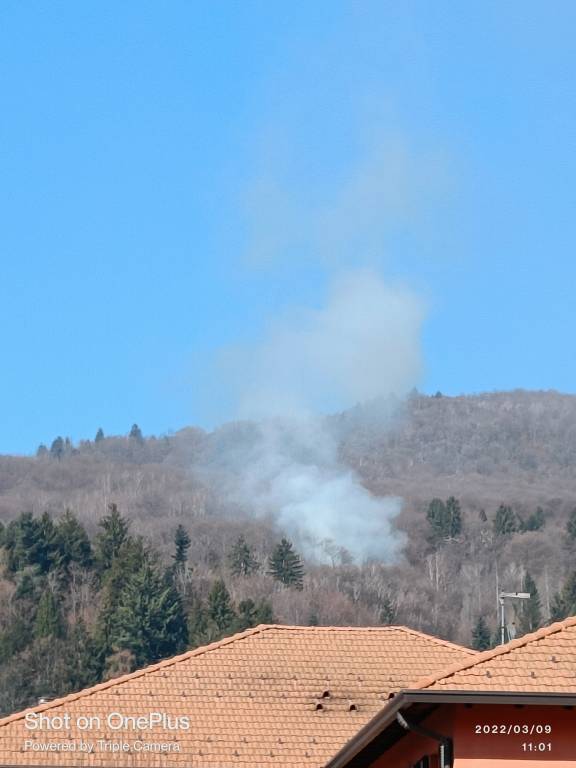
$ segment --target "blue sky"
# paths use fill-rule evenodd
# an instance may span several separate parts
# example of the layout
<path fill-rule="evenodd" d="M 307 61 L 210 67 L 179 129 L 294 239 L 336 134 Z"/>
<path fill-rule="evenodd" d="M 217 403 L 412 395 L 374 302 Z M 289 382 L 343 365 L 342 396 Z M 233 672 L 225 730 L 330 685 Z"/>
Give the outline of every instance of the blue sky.
<path fill-rule="evenodd" d="M 520 387 L 574 391 L 576 184 L 576 49 L 573 43 L 576 6 L 569 2 L 324 2 L 148 2 L 4 0 L 0 8 L 0 207 L 0 314 L 2 337 L 0 452 L 28 452 L 61 433 L 75 440 L 92 436 L 100 425 L 109 434 L 125 433 L 136 421 L 146 434 L 160 434 L 193 423 L 209 426 L 234 416 L 234 397 L 219 393 L 209 368 L 222 347 L 254 343 L 285 308 L 320 306 L 331 279 L 343 270 L 370 265 L 386 279 L 404 285 L 421 297 L 427 307 L 422 336 L 424 371 L 419 388 L 451 394 Z M 360 168 L 367 172 L 372 196 L 364 209 L 345 197 Z"/>

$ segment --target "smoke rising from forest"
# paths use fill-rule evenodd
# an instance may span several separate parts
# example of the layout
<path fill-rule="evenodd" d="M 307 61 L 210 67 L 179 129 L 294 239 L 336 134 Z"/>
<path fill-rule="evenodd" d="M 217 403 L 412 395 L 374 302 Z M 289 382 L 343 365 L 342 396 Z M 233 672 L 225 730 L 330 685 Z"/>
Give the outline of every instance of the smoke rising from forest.
<path fill-rule="evenodd" d="M 300 176 L 316 147 L 306 139 L 287 153 L 285 142 L 268 145 L 261 168 L 248 192 L 248 262 L 272 269 L 295 260 L 315 265 L 329 273 L 325 298 L 317 307 L 283 309 L 271 320 L 257 344 L 226 351 L 224 376 L 235 387 L 236 417 L 257 422 L 258 428 L 241 451 L 236 446 L 232 456 L 222 457 L 236 479 L 230 495 L 256 515 L 273 515 L 282 529 L 306 548 L 308 554 L 327 560 L 342 546 L 359 561 L 369 556 L 391 561 L 398 553 L 403 540 L 393 523 L 402 506 L 399 498 L 375 498 L 338 456 L 338 439 L 329 420 L 319 414 L 335 413 L 359 403 L 384 401 L 392 395 L 401 398 L 420 381 L 422 365 L 420 337 L 424 313 L 423 301 L 404 285 L 383 279 L 378 267 L 387 251 L 389 237 L 410 222 L 413 227 L 423 198 L 442 176 L 436 159 L 411 150 L 405 142 L 381 136 L 350 157 L 347 167 L 329 187 L 301 185 Z"/>
<path fill-rule="evenodd" d="M 402 506 L 398 498 L 377 498 L 364 488 L 357 474 L 339 460 L 337 436 L 330 420 L 318 413 L 327 403 L 331 410 L 394 395 L 401 397 L 417 383 L 421 370 L 420 329 L 423 317 L 422 303 L 408 290 L 386 284 L 374 271 L 360 270 L 341 275 L 333 281 L 325 305 L 319 309 L 293 311 L 274 323 L 260 343 L 242 353 L 242 363 L 234 377 L 239 383 L 239 416 L 258 422 L 248 441 L 231 447 L 231 453 L 223 458 L 229 476 L 237 478 L 230 489 L 231 495 L 257 516 L 273 515 L 281 527 L 313 556 L 322 560 L 337 558 L 342 547 L 359 561 L 369 557 L 392 560 L 402 544 L 402 535 L 394 529 L 393 521 Z"/>

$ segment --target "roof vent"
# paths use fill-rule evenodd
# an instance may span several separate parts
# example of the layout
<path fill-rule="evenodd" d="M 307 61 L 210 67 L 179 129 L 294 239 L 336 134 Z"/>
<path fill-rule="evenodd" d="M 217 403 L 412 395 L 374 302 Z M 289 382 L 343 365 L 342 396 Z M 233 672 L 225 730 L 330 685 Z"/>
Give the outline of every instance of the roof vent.
<path fill-rule="evenodd" d="M 321 701 L 317 701 L 315 707 L 315 711 L 319 711 L 324 709 L 324 706 Z"/>
<path fill-rule="evenodd" d="M 349 711 L 358 711 L 358 708 L 355 702 L 349 702 L 348 712 Z"/>
<path fill-rule="evenodd" d="M 550 662 L 556 663 L 557 661 L 557 659 L 555 655 L 552 655 L 550 659 L 552 661 Z"/>
<path fill-rule="evenodd" d="M 531 678 L 535 678 L 536 676 L 535 671 L 533 670 L 531 670 L 530 674 Z"/>
<path fill-rule="evenodd" d="M 486 673 L 486 677 L 491 678 L 492 675 L 491 674 L 490 670 L 487 670 Z"/>
<path fill-rule="evenodd" d="M 332 697 L 331 696 L 331 694 L 329 690 L 327 689 L 325 690 L 324 690 L 321 696 L 321 698 L 325 698 L 324 699 Z"/>

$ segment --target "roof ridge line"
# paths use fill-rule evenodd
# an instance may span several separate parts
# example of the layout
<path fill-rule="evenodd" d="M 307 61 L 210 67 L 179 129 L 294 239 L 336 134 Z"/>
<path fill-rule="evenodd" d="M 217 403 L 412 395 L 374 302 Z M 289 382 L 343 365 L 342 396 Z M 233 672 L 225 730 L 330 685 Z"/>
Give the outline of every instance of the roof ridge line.
<path fill-rule="evenodd" d="M 261 624 L 230 636 L 221 639 L 212 643 L 189 650 L 183 653 L 154 663 L 130 673 L 125 674 L 66 695 L 37 706 L 33 706 L 0 718 L 0 727 L 24 717 L 30 712 L 42 712 L 69 702 L 92 695 L 115 685 L 121 685 L 132 680 L 174 665 L 193 657 L 201 655 L 245 638 L 275 627 L 275 625 L 269 625 Z"/>
<path fill-rule="evenodd" d="M 473 658 L 464 663 L 454 664 L 446 668 L 442 673 L 422 678 L 414 684 L 414 689 L 426 689 L 435 683 L 452 676 L 458 672 L 468 669 L 497 657 L 505 655 L 517 649 L 537 641 L 568 628 L 576 625 L 576 616 L 573 616 L 534 631 L 500 646 L 479 653 Z"/>
<path fill-rule="evenodd" d="M 404 625 L 361 626 L 345 625 L 340 626 L 336 625 L 312 626 L 300 625 L 284 625 L 276 624 L 274 625 L 261 625 L 265 627 L 282 630 L 295 630 L 315 632 L 328 630 L 332 631 L 336 630 L 345 631 L 386 631 L 399 630 L 410 634 L 419 638 L 432 641 L 445 647 L 449 647 L 455 650 L 464 651 L 476 657 L 479 652 L 470 648 L 436 636 L 428 634 Z"/>
<path fill-rule="evenodd" d="M 399 625 L 393 628 L 401 629 L 416 636 L 427 640 L 431 640 L 437 644 L 457 650 L 464 651 L 470 654 L 475 660 L 478 655 L 478 651 L 475 650 L 432 635 L 427 634 L 402 625 Z"/>

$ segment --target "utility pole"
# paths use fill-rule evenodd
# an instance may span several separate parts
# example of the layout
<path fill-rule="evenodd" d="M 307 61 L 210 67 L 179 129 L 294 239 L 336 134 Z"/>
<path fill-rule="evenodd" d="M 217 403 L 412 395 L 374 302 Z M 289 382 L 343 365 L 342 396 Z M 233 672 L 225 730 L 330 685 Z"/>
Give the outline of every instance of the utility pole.
<path fill-rule="evenodd" d="M 530 599 L 531 597 L 530 593 L 520 592 L 499 592 L 500 616 L 501 640 L 501 644 L 505 644 L 505 599 Z"/>

